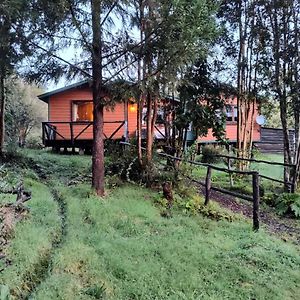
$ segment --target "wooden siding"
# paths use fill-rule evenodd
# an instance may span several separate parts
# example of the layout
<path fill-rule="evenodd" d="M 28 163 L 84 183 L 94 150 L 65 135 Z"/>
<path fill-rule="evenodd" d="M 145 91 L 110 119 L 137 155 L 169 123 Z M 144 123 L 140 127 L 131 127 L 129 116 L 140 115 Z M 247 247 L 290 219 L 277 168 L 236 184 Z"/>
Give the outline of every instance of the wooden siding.
<path fill-rule="evenodd" d="M 75 89 L 67 91 L 52 96 L 49 101 L 49 122 L 67 122 L 72 121 L 72 101 L 92 101 L 92 93 L 90 89 Z M 113 109 L 104 109 L 104 122 L 112 122 L 119 121 L 121 122 L 125 120 L 125 114 L 124 103 L 117 103 Z M 66 139 L 70 139 L 70 124 L 55 124 L 58 132 Z M 128 112 L 129 122 L 129 134 L 135 134 L 136 124 L 136 113 Z M 104 133 L 108 138 L 120 125 L 120 123 L 106 123 L 104 126 Z M 91 126 L 81 134 L 77 139 L 92 139 L 93 135 L 93 130 Z M 87 126 L 85 125 L 75 124 L 73 127 L 75 137 Z M 125 133 L 125 127 L 122 127 L 113 138 L 120 139 Z M 57 136 L 57 139 L 62 139 L 61 137 Z"/>
<path fill-rule="evenodd" d="M 256 146 L 261 152 L 266 153 L 283 153 L 284 148 L 283 137 L 283 133 L 282 129 L 262 127 L 261 130 L 261 138 L 260 142 L 255 144 Z M 294 130 L 289 130 L 289 138 L 292 149 L 294 149 L 295 145 L 294 136 Z"/>
<path fill-rule="evenodd" d="M 226 138 L 230 140 L 228 141 L 236 142 L 237 140 L 237 122 L 226 122 Z M 255 120 L 259 113 L 257 107 L 254 112 L 254 116 L 253 137 L 253 141 L 260 141 L 261 134 L 260 131 L 260 125 L 257 124 Z M 211 142 L 215 142 L 216 140 L 213 135 L 211 130 L 209 130 L 207 135 L 203 137 L 198 137 L 198 142 L 206 142 L 204 143 Z M 237 106 L 237 98 L 231 98 L 227 100 L 226 99 L 226 104 L 235 106 L 236 104 Z M 250 121 L 248 124 L 250 129 Z"/>

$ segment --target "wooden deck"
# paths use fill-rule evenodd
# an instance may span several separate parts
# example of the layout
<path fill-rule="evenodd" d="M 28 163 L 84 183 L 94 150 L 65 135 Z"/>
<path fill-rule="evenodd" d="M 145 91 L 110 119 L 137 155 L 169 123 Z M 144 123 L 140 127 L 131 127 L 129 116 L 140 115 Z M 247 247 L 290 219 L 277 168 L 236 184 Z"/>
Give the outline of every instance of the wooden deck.
<path fill-rule="evenodd" d="M 93 122 L 57 122 L 42 122 L 42 140 L 45 147 L 68 148 L 91 148 L 93 141 Z M 108 121 L 104 123 L 104 138 L 107 140 L 120 140 L 125 137 L 121 130 L 124 129 L 125 121 Z"/>

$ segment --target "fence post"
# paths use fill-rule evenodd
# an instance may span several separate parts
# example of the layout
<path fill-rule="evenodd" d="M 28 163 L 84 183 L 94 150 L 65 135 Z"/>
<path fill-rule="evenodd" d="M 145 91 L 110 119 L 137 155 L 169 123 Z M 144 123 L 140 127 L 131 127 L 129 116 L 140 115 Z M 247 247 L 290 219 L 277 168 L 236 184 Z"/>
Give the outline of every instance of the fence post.
<path fill-rule="evenodd" d="M 233 179 L 232 174 L 233 173 L 229 172 L 229 176 L 230 182 L 230 187 L 233 187 Z M 229 171 L 231 170 L 231 160 L 228 156 L 227 160 L 228 168 Z"/>
<path fill-rule="evenodd" d="M 254 172 L 252 176 L 253 188 L 253 230 L 257 231 L 259 228 L 259 207 L 260 197 L 259 178 L 259 174 L 258 172 Z"/>
<path fill-rule="evenodd" d="M 211 176 L 212 170 L 210 166 L 208 166 L 207 169 L 206 181 L 205 188 L 205 203 L 203 204 L 207 205 L 209 203 L 209 199 L 211 187 Z"/>

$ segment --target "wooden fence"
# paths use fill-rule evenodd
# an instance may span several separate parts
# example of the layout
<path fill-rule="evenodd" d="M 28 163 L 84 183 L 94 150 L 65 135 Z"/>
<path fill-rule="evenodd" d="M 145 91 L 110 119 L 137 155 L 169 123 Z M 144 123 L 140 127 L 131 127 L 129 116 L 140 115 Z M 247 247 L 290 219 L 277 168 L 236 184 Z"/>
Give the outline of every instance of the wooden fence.
<path fill-rule="evenodd" d="M 215 155 L 216 157 L 225 158 L 227 161 L 227 165 L 230 170 L 232 164 L 230 163 L 234 160 L 246 161 L 251 162 L 265 164 L 271 165 L 276 166 L 274 165 L 292 168 L 295 173 L 296 171 L 296 165 L 294 164 L 289 164 L 277 162 L 272 162 L 264 160 L 251 159 L 235 157 L 236 156 L 222 155 Z M 270 177 L 265 175 L 259 174 L 260 178 L 263 178 L 272 181 L 290 186 L 290 190 L 293 194 L 295 191 L 295 187 L 293 182 L 286 182 L 283 180 L 278 179 Z"/>
<path fill-rule="evenodd" d="M 205 181 L 204 183 L 198 180 L 189 177 L 190 180 L 201 185 L 205 187 L 205 205 L 209 204 L 210 196 L 212 190 L 235 197 L 250 201 L 253 203 L 253 228 L 256 232 L 259 228 L 259 214 L 260 192 L 260 177 L 259 172 L 255 171 L 243 171 L 235 170 L 228 168 L 224 168 L 204 163 L 187 160 L 180 158 L 164 153 L 156 153 L 160 156 L 175 161 L 180 161 L 188 163 L 192 165 L 206 167 L 207 169 Z M 214 170 L 231 174 L 238 174 L 252 177 L 252 196 L 245 195 L 218 187 L 214 187 L 212 184 L 212 171 Z M 132 146 L 130 143 L 122 142 L 120 143 L 126 146 Z"/>

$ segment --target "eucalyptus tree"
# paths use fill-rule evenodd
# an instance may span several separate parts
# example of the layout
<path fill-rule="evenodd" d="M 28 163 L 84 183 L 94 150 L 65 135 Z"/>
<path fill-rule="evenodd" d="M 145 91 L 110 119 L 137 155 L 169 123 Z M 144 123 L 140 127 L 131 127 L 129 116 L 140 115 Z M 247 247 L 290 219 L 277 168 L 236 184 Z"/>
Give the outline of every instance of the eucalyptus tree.
<path fill-rule="evenodd" d="M 281 123 L 283 129 L 284 139 L 284 162 L 288 164 L 295 164 L 296 168 L 285 167 L 284 175 L 286 185 L 286 189 L 290 191 L 290 182 L 295 188 L 299 179 L 300 165 L 300 86 L 299 77 L 300 59 L 299 50 L 300 44 L 299 40 L 300 10 L 300 1 L 296 0 L 278 1 L 270 0 L 260 3 L 258 18 L 259 16 L 260 41 L 264 48 L 264 55 L 261 61 L 263 67 L 262 70 L 266 76 L 271 93 L 279 102 Z M 293 144 L 289 138 L 289 119 L 292 121 L 295 131 Z"/>
<path fill-rule="evenodd" d="M 260 42 L 259 25 L 259 17 L 260 1 L 256 0 L 235 0 L 233 1 L 223 0 L 218 15 L 224 29 L 223 42 L 221 46 L 223 50 L 230 58 L 229 64 L 233 65 L 233 71 L 237 93 L 238 120 L 237 127 L 237 155 L 242 158 L 250 158 L 252 149 L 253 135 L 254 116 L 256 109 L 258 100 L 258 96 L 261 90 L 263 79 L 261 72 L 261 58 L 263 54 L 263 48 Z M 248 165 L 241 161 L 239 167 L 242 169 Z"/>
<path fill-rule="evenodd" d="M 135 8 L 133 22 L 139 32 L 140 47 L 136 54 L 138 60 L 137 75 L 140 93 L 138 99 L 138 153 L 140 164 L 148 165 L 152 162 L 154 127 L 158 106 L 158 99 L 161 99 L 166 92 L 166 87 L 176 87 L 175 83 L 179 81 L 178 75 L 188 66 L 192 65 L 196 58 L 202 57 L 206 57 L 210 46 L 217 34 L 217 32 L 214 14 L 217 8 L 215 1 L 194 0 L 190 1 L 183 0 L 175 1 L 153 0 L 155 1 L 143 0 L 136 1 L 132 1 Z M 146 156 L 144 162 L 141 147 L 141 135 L 142 109 L 144 105 L 147 107 L 146 120 L 147 131 L 146 146 Z"/>

